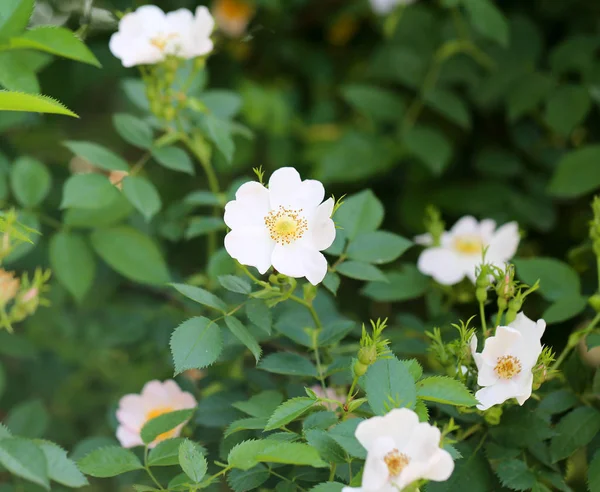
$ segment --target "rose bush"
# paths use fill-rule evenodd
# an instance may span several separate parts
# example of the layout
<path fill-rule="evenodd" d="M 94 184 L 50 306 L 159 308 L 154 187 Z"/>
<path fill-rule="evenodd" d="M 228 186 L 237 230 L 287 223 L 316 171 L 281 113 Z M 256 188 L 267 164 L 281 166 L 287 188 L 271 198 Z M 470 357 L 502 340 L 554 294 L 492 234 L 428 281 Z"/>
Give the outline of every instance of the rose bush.
<path fill-rule="evenodd" d="M 599 66 L 596 3 L 565 0 L 502 3 L 489 0 L 393 1 L 234 0 L 141 2 L 3 0 L 0 13 L 0 199 L 0 492 L 55 490 L 126 491 L 273 490 L 277 492 L 504 491 L 600 491 L 600 197 L 600 148 L 595 142 Z"/>

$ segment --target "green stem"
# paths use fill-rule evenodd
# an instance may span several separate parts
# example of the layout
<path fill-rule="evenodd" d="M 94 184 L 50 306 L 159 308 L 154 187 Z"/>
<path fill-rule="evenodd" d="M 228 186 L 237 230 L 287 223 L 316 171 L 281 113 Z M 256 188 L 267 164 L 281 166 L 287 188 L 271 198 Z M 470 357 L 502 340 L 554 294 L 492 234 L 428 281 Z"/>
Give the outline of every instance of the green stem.
<path fill-rule="evenodd" d="M 346 405 L 348 405 L 353 397 L 354 392 L 356 385 L 358 381 L 358 377 L 354 377 L 346 398 Z"/>
<path fill-rule="evenodd" d="M 147 463 L 149 449 L 146 445 L 144 452 L 144 468 L 152 480 L 157 486 L 160 490 L 165 490 L 160 483 L 155 477 Z"/>
<path fill-rule="evenodd" d="M 484 302 L 479 302 L 480 312 L 481 323 L 484 335 L 484 336 L 488 336 L 487 324 L 485 316 Z"/>
<path fill-rule="evenodd" d="M 232 469 L 232 466 L 227 466 L 217 473 L 211 476 L 209 481 L 211 482 L 216 478 L 226 473 Z"/>
<path fill-rule="evenodd" d="M 299 490 L 304 491 L 305 489 L 301 487 L 296 483 L 288 478 L 276 472 L 275 473 L 272 469 L 268 469 L 270 474 L 296 486 Z"/>
<path fill-rule="evenodd" d="M 457 441 L 461 441 L 465 440 L 469 437 L 474 434 L 482 428 L 482 425 L 479 423 L 477 423 L 467 429 L 458 436 L 457 437 Z"/>
<path fill-rule="evenodd" d="M 495 329 L 496 328 L 500 325 L 503 313 L 504 313 L 504 309 L 499 309 L 498 313 L 497 314 L 495 325 Z"/>
<path fill-rule="evenodd" d="M 570 353 L 577 345 L 581 339 L 588 335 L 596 326 L 600 321 L 600 313 L 597 313 L 595 317 L 587 327 L 577 333 L 573 333 L 569 338 L 569 341 L 553 365 L 551 370 L 558 370 L 558 369 Z"/>
<path fill-rule="evenodd" d="M 329 479 L 330 482 L 334 481 L 335 477 L 336 467 L 337 466 L 336 463 L 332 463 L 331 465 Z"/>

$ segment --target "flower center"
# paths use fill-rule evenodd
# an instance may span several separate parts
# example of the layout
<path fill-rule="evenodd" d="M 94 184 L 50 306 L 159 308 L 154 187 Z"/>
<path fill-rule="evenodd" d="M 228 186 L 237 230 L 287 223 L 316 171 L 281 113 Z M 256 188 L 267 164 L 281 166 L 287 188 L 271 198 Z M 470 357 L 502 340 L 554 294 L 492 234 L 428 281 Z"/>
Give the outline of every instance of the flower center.
<path fill-rule="evenodd" d="M 172 33 L 167 35 L 159 35 L 155 37 L 150 40 L 150 44 L 157 48 L 162 52 L 165 51 L 170 41 L 178 37 L 178 33 Z"/>
<path fill-rule="evenodd" d="M 160 407 L 150 410 L 146 415 L 146 424 L 150 420 L 164 414 L 174 411 L 173 407 Z M 175 437 L 176 430 L 175 428 L 171 430 L 161 434 L 157 436 L 156 441 L 161 441 Z"/>
<path fill-rule="evenodd" d="M 410 461 L 410 457 L 403 453 L 399 453 L 398 449 L 394 449 L 384 456 L 384 461 L 387 465 L 390 476 L 397 477 L 404 469 L 408 465 Z"/>
<path fill-rule="evenodd" d="M 454 247 L 458 252 L 463 254 L 470 255 L 480 254 L 483 249 L 483 244 L 481 239 L 477 236 L 469 235 L 464 236 L 455 238 L 454 243 Z"/>
<path fill-rule="evenodd" d="M 497 376 L 502 379 L 511 379 L 520 373 L 522 369 L 521 363 L 519 359 L 515 357 L 510 355 L 506 355 L 498 358 L 497 363 L 494 370 Z"/>
<path fill-rule="evenodd" d="M 306 231 L 308 226 L 307 220 L 300 215 L 302 209 L 297 210 L 287 209 L 281 205 L 277 210 L 273 210 L 264 218 L 265 224 L 269 231 L 271 238 L 279 244 L 284 245 L 288 245 L 301 238 Z"/>

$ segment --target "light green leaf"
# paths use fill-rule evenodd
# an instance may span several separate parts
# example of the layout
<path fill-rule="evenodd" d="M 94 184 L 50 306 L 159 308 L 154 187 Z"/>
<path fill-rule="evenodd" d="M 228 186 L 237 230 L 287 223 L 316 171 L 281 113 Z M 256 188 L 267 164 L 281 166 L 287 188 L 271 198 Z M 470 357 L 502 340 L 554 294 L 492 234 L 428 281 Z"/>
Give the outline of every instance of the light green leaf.
<path fill-rule="evenodd" d="M 575 198 L 584 195 L 593 191 L 600 187 L 600 168 L 597 164 L 600 160 L 600 145 L 588 145 L 567 153 L 560 161 L 552 177 L 548 190 L 551 195 L 562 198 Z"/>
<path fill-rule="evenodd" d="M 47 429 L 49 421 L 48 413 L 42 401 L 38 399 L 31 399 L 18 404 L 11 409 L 5 421 L 7 427 L 15 434 L 24 437 L 33 438 L 42 437 Z"/>
<path fill-rule="evenodd" d="M 385 282 L 389 281 L 383 272 L 373 265 L 363 262 L 350 260 L 352 261 L 346 261 L 342 263 L 337 267 L 336 271 L 341 274 L 347 277 L 359 280 Z"/>
<path fill-rule="evenodd" d="M 78 467 L 84 473 L 91 476 L 101 478 L 106 478 L 116 476 L 131 471 L 143 469 L 143 466 L 137 457 L 132 451 L 116 446 L 110 446 L 94 450 L 78 461 Z"/>
<path fill-rule="evenodd" d="M 246 295 L 251 293 L 252 287 L 248 280 L 244 278 L 233 275 L 224 275 L 218 277 L 219 283 L 226 289 L 233 292 Z"/>
<path fill-rule="evenodd" d="M 54 26 L 41 26 L 26 31 L 19 36 L 11 38 L 9 43 L 10 49 L 32 49 L 42 51 L 99 67 L 101 67 L 100 63 L 94 55 L 80 39 L 70 30 L 62 27 Z"/>
<path fill-rule="evenodd" d="M 195 483 L 200 483 L 204 477 L 207 471 L 207 462 L 203 455 L 202 449 L 193 442 L 187 439 L 181 443 L 179 450 L 179 464 L 187 476 Z"/>
<path fill-rule="evenodd" d="M 279 463 L 310 466 L 316 468 L 327 467 L 326 463 L 322 461 L 316 449 L 306 444 L 302 443 L 280 442 L 272 445 L 257 454 L 257 460 L 264 462 Z"/>
<path fill-rule="evenodd" d="M 185 232 L 186 239 L 190 239 L 213 232 L 226 229 L 225 223 L 221 217 L 193 217 L 190 222 Z"/>
<path fill-rule="evenodd" d="M 561 298 L 546 309 L 541 317 L 546 321 L 547 324 L 559 323 L 565 321 L 574 317 L 581 313 L 587 306 L 587 298 L 579 294 L 575 294 Z"/>
<path fill-rule="evenodd" d="M 143 426 L 141 430 L 141 436 L 142 440 L 145 444 L 149 444 L 156 440 L 160 435 L 170 431 L 176 427 L 189 421 L 196 409 L 183 409 L 160 415 L 147 421 Z"/>
<path fill-rule="evenodd" d="M 267 417 L 251 417 L 249 418 L 244 418 L 233 421 L 227 428 L 225 431 L 224 436 L 226 438 L 237 432 L 245 430 L 263 430 L 267 422 Z"/>
<path fill-rule="evenodd" d="M 413 245 L 413 242 L 393 233 L 385 231 L 373 231 L 373 232 L 361 234 L 351 241 L 347 250 L 347 254 L 350 259 L 369 263 L 380 264 L 388 263 L 394 261 Z"/>
<path fill-rule="evenodd" d="M 118 226 L 110 228 L 95 230 L 91 235 L 91 242 L 94 249 L 105 262 L 122 275 L 137 282 L 158 285 L 169 283 L 170 276 L 163 257 L 157 246 L 151 238 L 128 226 Z"/>
<path fill-rule="evenodd" d="M 173 283 L 172 286 L 179 292 L 186 297 L 196 302 L 219 311 L 223 313 L 227 311 L 227 306 L 220 298 L 204 289 L 190 285 Z"/>
<path fill-rule="evenodd" d="M 105 207 L 97 209 L 86 209 L 76 208 L 68 209 L 64 215 L 64 224 L 74 228 L 93 229 L 114 226 L 130 216 L 134 209 L 120 192 L 115 196 L 115 200 Z"/>
<path fill-rule="evenodd" d="M 341 281 L 339 275 L 333 272 L 328 272 L 323 280 L 323 284 L 333 295 L 337 295 L 337 291 L 339 287 Z"/>
<path fill-rule="evenodd" d="M 588 444 L 600 430 L 600 411 L 590 407 L 579 407 L 569 413 L 561 419 L 556 428 L 557 435 L 552 438 L 550 446 L 550 452 L 553 463 L 567 458 L 578 449 Z"/>
<path fill-rule="evenodd" d="M 225 158 L 227 162 L 232 162 L 235 146 L 231 134 L 231 128 L 227 121 L 221 119 L 209 114 L 204 115 L 203 121 L 210 138 Z"/>
<path fill-rule="evenodd" d="M 282 374 L 294 376 L 317 377 L 317 372 L 316 367 L 307 359 L 298 354 L 287 352 L 270 354 L 261 361 L 259 368 L 266 371 L 277 374 Z"/>
<path fill-rule="evenodd" d="M 273 444 L 272 442 L 265 440 L 249 440 L 240 443 L 233 447 L 229 453 L 228 458 L 228 463 L 235 468 L 238 468 L 242 470 L 248 470 L 256 466 L 259 462 L 257 456 L 267 448 Z"/>
<path fill-rule="evenodd" d="M 477 404 L 477 401 L 467 388 L 459 381 L 449 377 L 439 376 L 432 376 L 417 382 L 417 394 L 418 398 L 428 401 L 452 405 L 471 407 Z"/>
<path fill-rule="evenodd" d="M 171 146 L 164 146 L 166 147 L 154 148 L 152 150 L 152 154 L 158 163 L 167 168 L 172 170 L 186 173 L 192 175 L 196 173 L 192 161 L 187 153 L 183 150 L 177 147 Z"/>
<path fill-rule="evenodd" d="M 495 6 L 492 0 L 461 0 L 466 9 L 469 20 L 472 25 L 479 33 L 488 38 L 495 41 L 503 47 L 507 47 L 509 43 L 509 26 L 503 14 L 499 8 Z"/>
<path fill-rule="evenodd" d="M 380 87 L 361 84 L 351 84 L 341 87 L 341 93 L 343 98 L 358 111 L 372 118 L 377 121 L 386 122 L 396 122 L 401 120 L 405 111 L 405 103 L 395 92 L 384 89 Z"/>
<path fill-rule="evenodd" d="M 317 485 L 310 489 L 310 492 L 340 492 L 345 486 L 344 484 L 336 482 L 324 482 Z"/>
<path fill-rule="evenodd" d="M 254 417 L 270 417 L 271 415 L 284 399 L 280 392 L 273 390 L 267 390 L 253 396 L 247 401 L 234 403 L 233 407 L 245 413 Z"/>
<path fill-rule="evenodd" d="M 373 410 L 378 415 L 384 415 L 389 412 L 392 408 L 399 407 L 414 408 L 416 403 L 417 395 L 415 383 L 405 364 L 395 358 L 388 359 L 380 359 L 368 368 L 367 372 L 364 378 L 364 386 L 369 404 Z"/>
<path fill-rule="evenodd" d="M 302 415 L 317 403 L 312 398 L 304 397 L 299 397 L 297 398 L 293 398 L 281 404 L 272 414 L 264 430 L 267 431 L 273 430 L 284 426 L 296 419 Z"/>
<path fill-rule="evenodd" d="M 222 340 L 219 326 L 214 322 L 204 317 L 194 317 L 184 322 L 173 332 L 170 343 L 176 375 L 188 369 L 203 368 L 212 364 L 218 359 L 222 349 Z"/>
<path fill-rule="evenodd" d="M 144 121 L 132 115 L 121 113 L 113 115 L 113 123 L 117 131 L 122 138 L 129 143 L 134 146 L 146 149 L 150 149 L 153 144 L 153 133 L 151 127 Z"/>
<path fill-rule="evenodd" d="M 0 111 L 19 111 L 45 113 L 58 114 L 75 117 L 79 117 L 59 102 L 47 96 L 10 91 L 0 91 Z"/>
<path fill-rule="evenodd" d="M 95 166 L 108 171 L 129 171 L 129 166 L 125 160 L 118 155 L 106 148 L 93 142 L 81 141 L 66 141 L 62 144 L 76 155 L 85 159 Z"/>
<path fill-rule="evenodd" d="M 12 190 L 18 202 L 25 207 L 34 207 L 40 204 L 50 191 L 52 178 L 46 166 L 39 161 L 29 157 L 21 157 L 16 160 L 11 169 L 10 176 Z"/>
<path fill-rule="evenodd" d="M 106 176 L 91 173 L 85 174 L 74 175 L 66 180 L 63 190 L 63 197 L 60 207 L 65 208 L 100 209 L 108 206 L 118 199 L 119 191 L 110 182 Z"/>
<path fill-rule="evenodd" d="M 133 206 L 149 221 L 155 214 L 159 212 L 162 206 L 162 202 L 159 194 L 154 185 L 148 179 L 138 176 L 127 176 L 122 180 L 123 193 Z"/>
<path fill-rule="evenodd" d="M 24 31 L 28 24 L 34 9 L 35 0 L 3 0 L 0 4 L 0 38 L 5 38 L 19 34 Z"/>
<path fill-rule="evenodd" d="M 382 302 L 400 302 L 420 297 L 424 295 L 429 286 L 429 279 L 418 271 L 414 265 L 405 265 L 401 271 L 387 272 L 388 283 L 378 282 L 373 282 L 366 285 L 362 290 L 363 295 L 374 300 Z"/>
<path fill-rule="evenodd" d="M 83 235 L 74 232 L 62 231 L 57 233 L 51 238 L 49 248 L 50 263 L 54 274 L 60 282 L 74 298 L 81 302 L 91 287 L 95 278 L 96 262 L 92 250 Z"/>
<path fill-rule="evenodd" d="M 552 258 L 547 258 L 540 257 L 536 258 L 515 259 L 516 272 L 518 277 L 527 284 L 532 285 L 539 279 L 540 283 L 539 292 L 547 299 L 551 301 L 557 301 L 564 297 L 572 297 L 579 294 L 581 288 L 579 276 L 575 270 L 567 264 L 556 259 Z"/>
<path fill-rule="evenodd" d="M 41 486 L 46 490 L 50 490 L 46 458 L 42 450 L 31 441 L 20 437 L 5 438 L 0 440 L 0 464 L 11 473 Z"/>
<path fill-rule="evenodd" d="M 179 464 L 179 449 L 185 438 L 178 437 L 161 441 L 151 450 L 148 456 L 148 466 L 170 466 Z"/>
<path fill-rule="evenodd" d="M 403 137 L 403 142 L 409 151 L 425 164 L 432 173 L 437 176 L 441 175 L 449 163 L 452 155 L 452 148 L 451 144 L 444 134 L 437 130 L 426 126 L 415 126 L 406 131 Z"/>
<path fill-rule="evenodd" d="M 13 52 L 0 52 L 0 86 L 12 91 L 18 91 L 36 94 L 40 92 L 40 86 L 36 74 L 28 64 L 23 61 L 19 53 Z"/>
<path fill-rule="evenodd" d="M 242 106 L 242 101 L 238 93 L 231 91 L 217 89 L 214 89 L 203 92 L 200 97 L 200 98 L 207 108 L 211 112 L 217 117 L 226 119 L 231 118 L 237 115 Z"/>
<path fill-rule="evenodd" d="M 242 323 L 236 318 L 232 316 L 226 316 L 225 321 L 227 326 L 234 336 L 250 350 L 256 360 L 257 364 L 262 354 L 262 349 L 254 337 Z"/>
<path fill-rule="evenodd" d="M 562 85 L 557 88 L 550 97 L 547 102 L 545 114 L 545 120 L 556 132 L 564 136 L 568 136 L 586 117 L 591 108 L 591 101 L 588 90 L 582 86 L 572 85 Z"/>
<path fill-rule="evenodd" d="M 73 488 L 79 488 L 88 485 L 88 481 L 72 460 L 67 457 L 67 453 L 59 446 L 51 442 L 43 440 L 40 440 L 35 442 L 44 454 L 46 459 L 49 478 L 54 481 L 66 486 Z"/>
<path fill-rule="evenodd" d="M 355 238 L 361 233 L 371 232 L 377 230 L 383 221 L 384 213 L 384 209 L 380 200 L 375 196 L 371 190 L 364 190 L 345 199 L 343 204 L 336 213 L 334 220 L 344 231 L 348 238 L 351 240 Z"/>

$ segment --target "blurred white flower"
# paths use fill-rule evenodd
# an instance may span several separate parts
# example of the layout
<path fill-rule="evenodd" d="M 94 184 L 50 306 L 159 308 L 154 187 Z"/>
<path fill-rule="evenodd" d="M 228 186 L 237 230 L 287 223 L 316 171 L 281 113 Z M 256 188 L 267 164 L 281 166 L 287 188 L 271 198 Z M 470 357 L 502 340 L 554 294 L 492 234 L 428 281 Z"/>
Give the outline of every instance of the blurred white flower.
<path fill-rule="evenodd" d="M 129 67 L 143 64 L 154 64 L 165 60 L 168 54 L 187 59 L 205 55 L 211 52 L 214 44 L 210 38 L 214 27 L 214 21 L 206 6 L 197 7 L 195 17 L 188 9 L 180 9 L 166 14 L 158 7 L 151 5 L 147 5 L 139 8 L 134 12 L 126 14 L 119 22 L 119 31 L 113 34 L 110 40 L 109 47 L 114 56 L 120 59 L 125 67 Z"/>
<path fill-rule="evenodd" d="M 520 312 L 514 321 L 507 326 L 501 326 L 496 329 L 495 335 L 486 339 L 482 353 L 477 353 L 477 340 L 474 335 L 471 340 L 471 350 L 478 369 L 478 385 L 484 387 L 475 394 L 480 403 L 477 408 L 481 410 L 485 410 L 495 405 L 500 404 L 511 398 L 516 398 L 520 406 L 531 396 L 533 380 L 533 369 L 542 351 L 541 339 L 546 326 L 545 320 L 541 319 L 535 322 Z"/>
<path fill-rule="evenodd" d="M 154 380 L 145 384 L 140 394 L 131 394 L 121 397 L 116 415 L 119 425 L 117 429 L 116 436 L 123 447 L 129 448 L 144 444 L 139 433 L 146 422 L 163 414 L 184 409 L 195 408 L 197 403 L 192 394 L 182 391 L 178 385 L 172 379 L 164 382 Z M 179 436 L 185 422 L 170 431 L 160 435 L 149 447 L 153 447 L 163 440 Z"/>
<path fill-rule="evenodd" d="M 327 262 L 321 251 L 329 247 L 335 239 L 336 230 L 331 216 L 335 202 L 331 198 L 322 203 L 325 193 L 322 183 L 315 180 L 301 180 L 299 173 L 293 168 L 287 167 L 276 170 L 271 176 L 268 189 L 258 182 L 247 182 L 238 189 L 235 200 L 229 202 L 225 208 L 224 221 L 231 230 L 225 237 L 225 247 L 229 255 L 243 264 L 256 267 L 262 275 L 272 266 L 280 273 L 296 278 L 305 277 L 314 285 L 321 283 L 327 272 Z"/>
<path fill-rule="evenodd" d="M 454 461 L 448 452 L 440 448 L 441 433 L 437 428 L 427 423 L 420 423 L 417 415 L 414 411 L 405 408 L 394 409 L 384 416 L 377 416 L 362 422 L 356 427 L 355 436 L 367 451 L 367 455 L 360 488 L 343 487 L 342 492 L 391 492 L 403 489 L 417 480 L 422 479 L 437 481 L 446 481 L 451 475 L 454 468 Z"/>
<path fill-rule="evenodd" d="M 245 32 L 254 12 L 252 5 L 247 0 L 215 0 L 211 9 L 217 25 L 220 30 L 230 37 L 236 38 L 242 36 Z"/>
<path fill-rule="evenodd" d="M 453 285 L 459 282 L 466 276 L 474 282 L 476 277 L 476 267 L 482 263 L 483 248 L 488 248 L 485 258 L 486 263 L 501 267 L 515 255 L 520 239 L 517 222 L 512 222 L 505 224 L 497 229 L 495 221 L 487 219 L 479 222 L 471 216 L 465 216 L 454 225 L 451 230 L 443 233 L 440 246 L 432 246 L 432 238 L 430 233 L 415 237 L 415 241 L 419 244 L 431 246 L 423 251 L 418 260 L 418 267 L 421 272 L 434 278 L 438 283 L 446 285 Z"/>
<path fill-rule="evenodd" d="M 370 0 L 371 5 L 374 12 L 381 15 L 388 14 L 398 6 L 401 5 L 409 5 L 415 2 L 417 0 Z"/>

